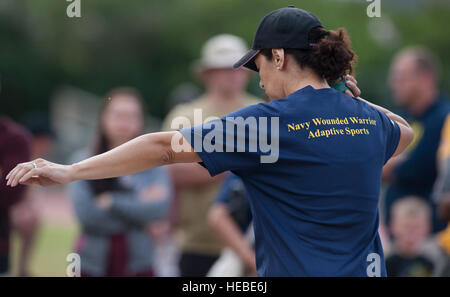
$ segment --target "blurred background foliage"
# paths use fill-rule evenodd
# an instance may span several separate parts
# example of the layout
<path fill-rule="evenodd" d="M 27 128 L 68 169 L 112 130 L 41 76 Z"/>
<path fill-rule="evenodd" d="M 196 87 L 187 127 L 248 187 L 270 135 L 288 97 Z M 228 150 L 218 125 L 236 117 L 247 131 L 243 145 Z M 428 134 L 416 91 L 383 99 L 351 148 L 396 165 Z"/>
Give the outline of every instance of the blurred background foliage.
<path fill-rule="evenodd" d="M 262 17 L 272 10 L 292 4 L 315 13 L 329 30 L 344 26 L 351 36 L 354 49 L 359 57 L 356 74 L 363 96 L 375 102 L 390 105 L 389 92 L 386 81 L 390 61 L 397 50 L 408 45 L 423 44 L 432 49 L 439 58 L 442 70 L 441 88 L 448 94 L 450 90 L 450 25 L 450 1 L 390 0 L 381 1 L 381 18 L 369 18 L 366 13 L 367 6 L 371 3 L 364 0 L 325 0 L 303 1 L 265 0 L 127 0 L 81 0 L 81 18 L 67 18 L 66 9 L 70 2 L 62 0 L 0 0 L 0 37 L 1 113 L 18 119 L 31 110 L 47 111 L 53 94 L 60 86 L 70 85 L 100 96 L 114 86 L 129 85 L 138 88 L 143 94 L 148 104 L 150 114 L 160 119 L 167 113 L 169 93 L 180 83 L 191 82 L 198 84 L 191 70 L 192 61 L 199 58 L 201 47 L 205 40 L 219 33 L 229 33 L 241 36 L 250 44 L 257 26 Z M 257 85 L 258 79 L 255 74 L 249 87 L 250 92 L 263 96 Z"/>

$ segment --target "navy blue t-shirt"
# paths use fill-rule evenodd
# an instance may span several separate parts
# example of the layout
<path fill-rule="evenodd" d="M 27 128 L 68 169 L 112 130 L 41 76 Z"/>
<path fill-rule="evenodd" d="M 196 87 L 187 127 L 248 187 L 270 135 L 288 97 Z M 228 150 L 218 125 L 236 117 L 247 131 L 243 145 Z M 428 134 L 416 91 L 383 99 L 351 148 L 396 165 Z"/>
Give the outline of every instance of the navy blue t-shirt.
<path fill-rule="evenodd" d="M 398 144 L 400 133 L 399 127 L 384 114 L 359 99 L 349 97 L 330 88 L 318 89 L 307 86 L 284 98 L 243 108 L 220 119 L 197 126 L 179 130 L 198 153 L 204 166 L 212 176 L 228 170 L 241 177 L 249 194 L 249 198 L 254 224 L 256 261 L 259 276 L 386 276 L 383 251 L 378 233 L 379 218 L 378 209 L 382 167 L 393 154 Z M 258 144 L 255 150 L 255 134 Z M 242 119 L 246 120 L 242 130 Z M 268 144 L 273 145 L 268 151 Z"/>

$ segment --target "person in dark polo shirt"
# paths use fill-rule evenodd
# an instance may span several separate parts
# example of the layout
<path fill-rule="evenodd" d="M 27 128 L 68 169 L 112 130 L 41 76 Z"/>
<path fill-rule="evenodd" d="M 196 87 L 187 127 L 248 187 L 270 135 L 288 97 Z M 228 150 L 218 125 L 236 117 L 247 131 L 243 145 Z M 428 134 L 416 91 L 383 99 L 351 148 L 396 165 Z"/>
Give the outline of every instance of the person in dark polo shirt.
<path fill-rule="evenodd" d="M 8 118 L 0 115 L 0 177 L 4 178 L 9 171 L 16 165 L 30 160 L 31 148 L 31 137 L 27 131 L 17 124 Z M 5 182 L 1 182 L 0 185 L 0 276 L 8 273 L 9 269 L 9 245 L 10 223 L 10 219 L 9 215 L 11 207 L 20 200 L 26 187 L 22 185 L 15 188 L 8 187 Z"/>
<path fill-rule="evenodd" d="M 433 186 L 436 180 L 437 174 L 436 154 L 440 141 L 442 127 L 447 115 L 450 111 L 450 104 L 438 89 L 439 76 L 438 65 L 430 51 L 421 47 L 412 47 L 403 50 L 396 55 L 391 66 L 389 81 L 396 103 L 405 110 L 404 118 L 409 122 L 415 133 L 415 138 L 405 153 L 389 161 L 383 169 L 383 180 L 388 183 L 384 206 L 386 223 L 390 221 L 391 206 L 399 198 L 412 195 L 421 197 L 427 201 L 432 209 L 433 227 L 434 233 L 445 228 L 445 223 L 439 220 L 437 214 L 437 208 L 430 198 Z"/>

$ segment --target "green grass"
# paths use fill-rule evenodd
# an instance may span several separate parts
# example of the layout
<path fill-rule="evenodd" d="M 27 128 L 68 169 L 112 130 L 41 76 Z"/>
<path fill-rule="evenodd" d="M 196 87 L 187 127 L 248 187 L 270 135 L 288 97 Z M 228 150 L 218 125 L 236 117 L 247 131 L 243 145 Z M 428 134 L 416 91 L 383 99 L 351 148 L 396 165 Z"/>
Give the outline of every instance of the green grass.
<path fill-rule="evenodd" d="M 31 257 L 30 270 L 31 276 L 66 276 L 66 268 L 68 264 L 66 260 L 67 255 L 73 251 L 73 247 L 77 236 L 77 226 L 74 224 L 66 225 L 68 224 L 61 225 L 42 223 L 37 235 L 34 249 Z M 17 265 L 19 241 L 17 235 L 13 233 L 11 248 L 13 254 L 11 266 L 13 274 L 17 271 Z"/>

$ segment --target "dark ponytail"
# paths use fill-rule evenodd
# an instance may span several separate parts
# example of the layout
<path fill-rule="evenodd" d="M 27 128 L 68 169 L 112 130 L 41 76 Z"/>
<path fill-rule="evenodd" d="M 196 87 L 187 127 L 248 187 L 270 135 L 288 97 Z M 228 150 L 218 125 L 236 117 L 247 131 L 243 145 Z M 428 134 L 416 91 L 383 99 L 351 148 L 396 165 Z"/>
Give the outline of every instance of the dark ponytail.
<path fill-rule="evenodd" d="M 315 71 L 319 75 L 325 79 L 331 85 L 347 74 L 353 74 L 353 68 L 352 63 L 356 62 L 356 56 L 351 48 L 351 44 L 347 33 L 344 28 L 340 28 L 336 31 L 332 30 L 328 31 L 320 27 L 312 29 L 309 35 L 310 48 L 305 50 L 303 49 L 285 49 L 285 53 L 292 55 L 301 68 L 308 67 Z M 271 49 L 265 49 L 260 52 L 268 58 L 272 57 Z"/>

